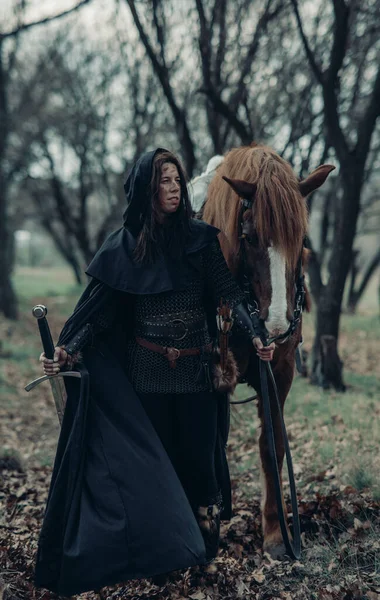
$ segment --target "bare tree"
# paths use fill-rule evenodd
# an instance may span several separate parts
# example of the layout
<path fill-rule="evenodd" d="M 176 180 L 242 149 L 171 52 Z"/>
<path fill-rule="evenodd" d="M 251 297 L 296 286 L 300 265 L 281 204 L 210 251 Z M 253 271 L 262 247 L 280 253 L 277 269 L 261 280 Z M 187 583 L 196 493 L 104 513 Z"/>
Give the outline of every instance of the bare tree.
<path fill-rule="evenodd" d="M 193 140 L 189 128 L 186 109 L 177 98 L 174 91 L 174 87 L 170 76 L 171 72 L 166 53 L 166 39 L 165 16 L 162 0 L 152 0 L 152 10 L 153 26 L 155 31 L 157 42 L 157 50 L 155 49 L 138 13 L 135 0 L 125 0 L 128 4 L 141 40 L 152 65 L 152 67 L 159 81 L 169 107 L 172 113 L 180 142 L 187 170 L 190 176 L 192 175 L 196 160 Z"/>
<path fill-rule="evenodd" d="M 239 18 L 237 22 L 239 31 L 233 42 L 240 48 L 237 55 L 238 63 L 233 66 L 239 75 L 233 85 L 229 84 L 230 72 L 225 73 L 230 40 L 228 33 L 231 27 L 231 22 L 236 19 L 236 6 L 226 0 L 215 0 L 209 11 L 209 17 L 206 13 L 206 3 L 202 0 L 195 0 L 199 23 L 199 36 L 198 43 L 202 68 L 202 84 L 200 91 L 207 96 L 207 109 L 208 125 L 213 141 L 215 153 L 222 153 L 225 149 L 227 137 L 232 128 L 243 144 L 250 144 L 255 136 L 255 130 L 248 101 L 250 89 L 247 83 L 263 37 L 267 32 L 269 23 L 277 18 L 283 8 L 283 4 L 272 0 L 267 0 L 257 21 L 252 18 L 253 25 L 249 34 L 250 41 L 245 49 L 239 42 L 245 20 L 241 18 L 243 14 L 250 14 L 252 3 L 246 1 L 237 5 Z M 229 91 L 229 96 L 227 100 L 223 99 L 222 92 Z M 244 114 L 244 118 L 240 117 L 239 113 Z"/>
<path fill-rule="evenodd" d="M 52 238 L 57 249 L 73 270 L 78 282 L 81 278 L 81 273 L 112 228 L 120 224 L 124 201 L 123 183 L 125 170 L 154 139 L 154 134 L 164 122 L 155 109 L 155 97 L 151 84 L 151 76 L 145 79 L 143 66 L 138 58 L 125 50 L 120 61 L 116 45 L 101 49 L 83 41 L 80 46 L 71 42 L 69 32 L 63 32 L 53 39 L 40 59 L 43 69 L 44 106 L 38 117 L 39 130 L 35 133 L 33 145 L 34 159 L 31 163 L 32 173 L 38 165 L 39 176 L 26 175 L 24 186 L 34 200 L 41 225 Z M 110 164 L 118 162 L 122 167 L 116 173 Z"/>
<path fill-rule="evenodd" d="M 372 144 L 372 150 L 367 162 L 365 175 L 366 189 L 362 196 L 361 209 L 358 221 L 357 236 L 360 240 L 370 237 L 376 236 L 377 244 L 372 250 L 372 254 L 368 259 L 368 253 L 361 247 L 359 242 L 356 242 L 353 252 L 351 265 L 349 287 L 347 297 L 347 308 L 348 312 L 352 313 L 356 312 L 358 305 L 367 289 L 368 286 L 380 265 L 380 252 L 379 248 L 380 244 L 379 234 L 380 226 L 380 196 L 378 190 L 378 178 L 380 153 L 379 140 L 377 139 L 377 143 Z"/>
<path fill-rule="evenodd" d="M 136 0 L 125 0 L 129 7 L 140 38 L 174 119 L 181 148 L 189 175 L 193 174 L 196 160 L 197 138 L 195 127 L 206 127 L 212 142 L 211 153 L 223 153 L 231 143 L 249 144 L 253 141 L 255 130 L 251 100 L 252 92 L 251 79 L 252 69 L 263 39 L 268 36 L 268 27 L 282 11 L 283 3 L 273 0 L 267 0 L 263 9 L 260 3 L 253 3 L 249 0 L 234 1 L 230 0 L 194 0 L 194 4 L 179 5 L 161 0 L 153 0 L 150 4 L 151 9 L 143 19 Z M 178 29 L 182 19 L 199 29 L 197 44 L 199 53 L 197 57 L 191 37 L 189 37 L 185 48 L 178 47 Z M 191 72 L 187 91 L 183 82 L 178 86 L 178 71 L 180 67 L 185 74 Z M 166 14 L 177 14 L 178 21 L 170 26 Z M 189 108 L 189 98 L 193 107 L 197 106 L 195 116 Z M 203 96 L 202 106 L 197 103 L 196 94 Z M 174 46 L 178 49 L 176 58 L 172 59 L 172 50 Z"/>
<path fill-rule="evenodd" d="M 293 7 L 298 29 L 309 65 L 321 91 L 326 134 L 339 162 L 342 194 L 339 204 L 339 216 L 336 220 L 329 264 L 329 278 L 321 290 L 317 312 L 316 334 L 313 351 L 313 371 L 315 375 L 322 373 L 324 386 L 331 384 L 340 389 L 344 387 L 340 373 L 340 359 L 335 362 L 336 368 L 329 381 L 323 373 L 321 340 L 328 335 L 335 339 L 334 355 L 338 337 L 342 302 L 346 279 L 350 269 L 366 166 L 377 119 L 380 111 L 380 70 L 374 57 L 380 27 L 374 26 L 369 30 L 363 48 L 360 44 L 363 37 L 360 33 L 365 11 L 371 9 L 373 13 L 374 23 L 379 23 L 380 9 L 370 2 L 349 4 L 344 0 L 332 0 L 332 40 L 327 56 L 316 54 L 306 33 L 297 0 L 292 0 Z M 361 61 L 359 65 L 353 65 L 349 50 L 361 48 Z M 346 66 L 348 72 L 343 85 L 342 80 Z M 347 115 L 352 116 L 347 123 Z"/>
<path fill-rule="evenodd" d="M 0 311 L 5 317 L 13 319 L 17 318 L 17 300 L 11 282 L 13 247 L 13 233 L 10 229 L 8 219 L 8 188 L 12 177 L 16 174 L 17 170 L 14 165 L 10 167 L 7 163 L 9 143 L 15 116 L 10 107 L 9 88 L 15 69 L 18 46 L 18 38 L 25 31 L 63 17 L 77 10 L 91 0 L 82 0 L 79 4 L 68 10 L 51 17 L 28 23 L 23 23 L 24 2 L 20 1 L 16 8 L 17 26 L 7 31 L 0 32 L 0 237 L 1 241 L 0 248 Z M 22 166 L 23 160 L 19 159 L 18 163 Z M 10 49 L 5 47 L 10 43 Z"/>

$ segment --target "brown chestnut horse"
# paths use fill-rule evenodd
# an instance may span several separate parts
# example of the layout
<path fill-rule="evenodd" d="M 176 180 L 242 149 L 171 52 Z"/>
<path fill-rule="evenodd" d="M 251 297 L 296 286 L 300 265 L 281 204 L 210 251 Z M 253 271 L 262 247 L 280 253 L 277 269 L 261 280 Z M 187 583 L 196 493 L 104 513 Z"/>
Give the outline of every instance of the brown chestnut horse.
<path fill-rule="evenodd" d="M 282 409 L 291 386 L 295 369 L 295 351 L 301 339 L 301 319 L 298 311 L 294 321 L 297 287 L 305 256 L 303 245 L 308 223 L 305 197 L 324 183 L 333 166 L 324 164 L 314 171 L 304 181 L 299 181 L 289 164 L 270 148 L 258 144 L 231 150 L 225 157 L 210 184 L 207 197 L 202 212 L 202 219 L 222 230 L 219 237 L 223 253 L 232 272 L 240 283 L 248 284 L 257 309 L 257 315 L 265 336 L 278 339 L 272 365 Z M 278 517 L 274 487 L 263 419 L 258 363 L 258 359 L 253 347 L 237 334 L 233 334 L 231 342 L 231 348 L 237 361 L 241 378 L 257 391 L 259 399 L 258 409 L 261 422 L 260 449 L 263 487 L 262 518 L 264 549 L 274 557 L 280 557 L 285 551 Z M 284 451 L 279 419 L 274 418 L 273 424 L 276 443 L 277 462 L 281 473 L 284 456 Z M 309 296 L 306 290 L 303 309 L 309 310 Z M 271 404 L 275 401 L 271 394 Z"/>

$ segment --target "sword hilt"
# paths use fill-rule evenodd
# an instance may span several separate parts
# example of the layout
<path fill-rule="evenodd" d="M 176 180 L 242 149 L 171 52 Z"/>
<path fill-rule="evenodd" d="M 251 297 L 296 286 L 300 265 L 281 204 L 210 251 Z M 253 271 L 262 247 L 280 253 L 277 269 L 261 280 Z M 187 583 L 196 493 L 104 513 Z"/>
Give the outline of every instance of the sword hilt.
<path fill-rule="evenodd" d="M 71 377 L 80 378 L 82 373 L 73 371 L 58 373 L 54 375 L 45 375 L 28 384 L 25 388 L 26 391 L 30 391 L 40 383 L 48 379 L 51 385 L 57 412 L 60 423 L 62 423 L 66 402 L 66 396 L 65 387 L 63 382 L 64 378 Z M 37 320 L 44 352 L 47 359 L 54 359 L 54 344 L 46 317 L 47 309 L 43 304 L 38 304 L 32 310 L 32 314 Z"/>
<path fill-rule="evenodd" d="M 47 311 L 47 307 L 41 304 L 35 306 L 32 310 L 32 314 L 38 321 L 38 325 L 42 342 L 43 348 L 46 358 L 53 359 L 54 355 L 54 344 L 46 317 Z"/>

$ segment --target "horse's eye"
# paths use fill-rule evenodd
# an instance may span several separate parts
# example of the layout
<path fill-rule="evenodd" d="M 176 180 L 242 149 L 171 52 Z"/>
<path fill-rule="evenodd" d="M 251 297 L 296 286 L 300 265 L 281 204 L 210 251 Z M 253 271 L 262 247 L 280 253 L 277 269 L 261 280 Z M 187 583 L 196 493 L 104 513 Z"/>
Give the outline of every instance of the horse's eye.
<path fill-rule="evenodd" d="M 251 231 L 244 234 L 246 242 L 251 246 L 257 246 L 258 244 L 258 239 L 257 235 L 255 231 Z"/>

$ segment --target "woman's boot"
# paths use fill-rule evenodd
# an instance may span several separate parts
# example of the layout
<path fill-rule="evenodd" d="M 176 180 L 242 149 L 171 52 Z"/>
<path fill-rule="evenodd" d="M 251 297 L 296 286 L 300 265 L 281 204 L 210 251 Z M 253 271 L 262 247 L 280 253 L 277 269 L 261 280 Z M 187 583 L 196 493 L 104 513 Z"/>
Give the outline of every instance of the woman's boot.
<path fill-rule="evenodd" d="M 196 516 L 205 545 L 206 551 L 206 558 L 207 564 L 213 561 L 217 555 L 219 546 L 220 526 L 221 502 L 219 502 L 206 506 L 199 506 L 196 512 Z"/>

